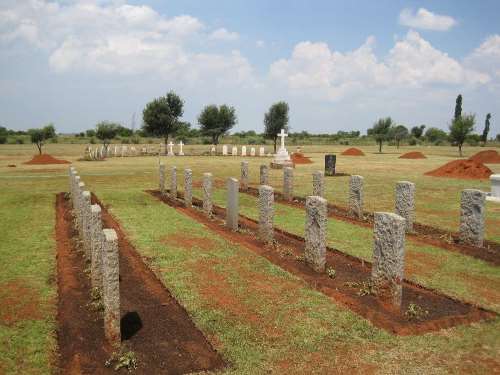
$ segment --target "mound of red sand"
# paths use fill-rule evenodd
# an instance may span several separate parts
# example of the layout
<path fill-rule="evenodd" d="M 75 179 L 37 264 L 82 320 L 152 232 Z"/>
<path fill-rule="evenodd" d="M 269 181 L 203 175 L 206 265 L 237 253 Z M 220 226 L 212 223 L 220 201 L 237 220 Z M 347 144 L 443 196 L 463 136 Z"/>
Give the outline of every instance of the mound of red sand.
<path fill-rule="evenodd" d="M 341 153 L 341 155 L 354 156 L 365 156 L 365 154 L 360 149 L 356 148 L 350 148 Z"/>
<path fill-rule="evenodd" d="M 469 160 L 472 160 L 481 163 L 488 163 L 493 164 L 500 163 L 500 157 L 499 153 L 495 150 L 486 150 L 477 153 L 469 158 Z"/>
<path fill-rule="evenodd" d="M 305 156 L 301 153 L 296 152 L 291 154 L 291 159 L 294 164 L 310 164 L 314 162 L 309 158 Z"/>
<path fill-rule="evenodd" d="M 425 175 L 437 177 L 443 177 L 465 179 L 487 179 L 493 173 L 490 169 L 481 163 L 471 160 L 454 160 L 432 171 L 425 173 Z"/>
<path fill-rule="evenodd" d="M 409 159 L 426 159 L 426 157 L 423 153 L 415 151 L 413 152 L 409 152 L 402 155 L 398 158 Z"/>
<path fill-rule="evenodd" d="M 70 162 L 65 160 L 57 159 L 48 154 L 40 154 L 42 155 L 37 155 L 33 157 L 30 161 L 22 163 L 25 164 L 35 165 L 56 164 L 70 164 Z"/>

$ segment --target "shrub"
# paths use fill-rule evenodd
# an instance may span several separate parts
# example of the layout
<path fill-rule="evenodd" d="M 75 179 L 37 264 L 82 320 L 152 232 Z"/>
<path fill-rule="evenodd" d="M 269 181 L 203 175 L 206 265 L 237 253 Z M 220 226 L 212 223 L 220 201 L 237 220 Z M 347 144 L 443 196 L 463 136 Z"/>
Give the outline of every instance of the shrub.
<path fill-rule="evenodd" d="M 5 144 L 7 141 L 7 136 L 5 135 L 0 135 L 0 144 Z"/>
<path fill-rule="evenodd" d="M 93 137 L 91 137 L 90 140 L 90 144 L 95 144 L 96 142 L 95 138 Z"/>
<path fill-rule="evenodd" d="M 140 142 L 140 138 L 135 136 L 131 138 L 132 143 L 135 144 L 139 144 Z"/>
<path fill-rule="evenodd" d="M 130 144 L 130 139 L 128 138 L 123 138 L 122 140 L 121 138 L 121 143 L 124 144 Z"/>
<path fill-rule="evenodd" d="M 21 138 L 17 138 L 15 141 L 16 144 L 24 144 L 24 139 Z"/>
<path fill-rule="evenodd" d="M 416 143 L 418 143 L 416 138 L 415 137 L 411 137 L 408 142 L 409 145 L 414 146 L 418 144 Z"/>

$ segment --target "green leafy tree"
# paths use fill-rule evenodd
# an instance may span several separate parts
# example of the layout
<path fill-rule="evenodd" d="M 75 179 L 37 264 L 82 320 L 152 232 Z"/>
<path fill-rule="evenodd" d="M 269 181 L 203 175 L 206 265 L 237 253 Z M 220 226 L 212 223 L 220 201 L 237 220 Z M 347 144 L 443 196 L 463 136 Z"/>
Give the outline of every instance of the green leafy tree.
<path fill-rule="evenodd" d="M 5 127 L 1 127 L 0 125 L 0 144 L 5 144 L 7 141 L 8 131 Z"/>
<path fill-rule="evenodd" d="M 383 152 L 382 151 L 382 146 L 383 142 L 389 139 L 391 131 L 391 127 L 393 127 L 393 121 L 390 117 L 385 118 L 381 118 L 375 122 L 372 128 L 368 129 L 367 133 L 374 138 L 379 146 L 379 153 Z"/>
<path fill-rule="evenodd" d="M 92 138 L 90 137 L 95 137 L 96 135 L 96 133 L 94 129 L 88 129 L 90 130 L 86 130 L 86 132 L 85 132 L 87 137 Z"/>
<path fill-rule="evenodd" d="M 461 117 L 462 111 L 462 96 L 463 95 L 459 94 L 456 99 L 455 109 L 454 114 L 454 120 L 456 120 Z"/>
<path fill-rule="evenodd" d="M 265 129 L 264 134 L 265 137 L 273 140 L 274 144 L 274 152 L 276 153 L 278 135 L 281 131 L 281 128 L 288 132 L 289 128 L 288 126 L 289 116 L 289 107 L 287 103 L 283 101 L 279 101 L 281 102 L 274 103 L 269 109 L 267 113 L 265 113 L 264 120 Z"/>
<path fill-rule="evenodd" d="M 224 104 L 218 107 L 215 105 L 209 105 L 204 108 L 198 117 L 198 121 L 202 135 L 211 137 L 213 145 L 217 145 L 220 137 L 227 133 L 237 122 L 237 118 L 235 108 Z"/>
<path fill-rule="evenodd" d="M 96 125 L 96 137 L 102 141 L 104 146 L 107 151 L 109 145 L 112 139 L 113 139 L 117 136 L 120 125 L 119 124 L 106 121 L 102 121 Z"/>
<path fill-rule="evenodd" d="M 390 133 L 390 137 L 393 138 L 395 142 L 398 149 L 399 149 L 400 143 L 401 141 L 405 139 L 409 136 L 409 132 L 407 128 L 403 125 L 398 125 L 393 127 L 392 126 Z"/>
<path fill-rule="evenodd" d="M 411 135 L 417 139 L 420 139 L 423 134 L 424 130 L 426 127 L 426 125 L 422 125 L 418 126 L 412 127 L 411 131 Z"/>
<path fill-rule="evenodd" d="M 155 136 L 164 137 L 166 145 L 170 135 L 175 135 L 179 127 L 179 119 L 183 114 L 183 110 L 184 102 L 175 92 L 171 91 L 166 96 L 160 97 L 155 99 L 146 105 L 146 107 L 143 111 L 143 129 L 146 134 Z"/>
<path fill-rule="evenodd" d="M 458 146 L 460 158 L 462 155 L 462 149 L 464 142 L 474 129 L 475 119 L 475 114 L 466 114 L 461 116 L 458 118 L 453 120 L 449 127 L 450 131 L 450 139 L 454 144 Z"/>
<path fill-rule="evenodd" d="M 489 112 L 486 116 L 485 120 L 485 124 L 481 138 L 482 143 L 483 141 L 483 146 L 486 144 L 488 136 L 490 129 L 490 123 L 491 115 Z"/>
<path fill-rule="evenodd" d="M 425 133 L 425 137 L 429 142 L 434 143 L 439 143 L 444 141 L 448 138 L 448 134 L 444 131 L 440 129 L 434 127 L 428 128 Z"/>
<path fill-rule="evenodd" d="M 31 142 L 36 145 L 40 154 L 42 154 L 42 148 L 46 140 L 56 137 L 55 127 L 51 123 L 42 128 L 31 129 L 27 131 L 30 136 Z"/>

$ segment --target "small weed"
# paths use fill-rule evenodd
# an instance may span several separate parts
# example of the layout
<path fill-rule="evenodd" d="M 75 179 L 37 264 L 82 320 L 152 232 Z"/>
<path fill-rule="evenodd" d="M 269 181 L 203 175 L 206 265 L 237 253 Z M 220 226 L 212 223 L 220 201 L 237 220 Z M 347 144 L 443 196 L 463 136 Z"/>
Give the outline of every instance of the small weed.
<path fill-rule="evenodd" d="M 110 358 L 105 362 L 105 367 L 110 367 L 114 365 L 114 370 L 117 371 L 123 368 L 127 369 L 130 372 L 137 369 L 137 359 L 133 351 L 128 351 L 126 352 L 120 352 L 118 353 L 114 352 Z"/>
<path fill-rule="evenodd" d="M 334 269 L 330 267 L 328 267 L 326 271 L 326 272 L 328 276 L 329 277 L 333 279 L 336 277 L 336 273 L 335 269 Z"/>
<path fill-rule="evenodd" d="M 299 255 L 295 257 L 295 260 L 299 262 L 305 262 L 305 257 L 303 255 Z"/>
<path fill-rule="evenodd" d="M 357 288 L 358 290 L 357 294 L 360 296 L 372 295 L 376 295 L 375 290 L 373 284 L 369 281 L 364 281 L 362 282 L 345 282 L 344 285 L 351 288 Z"/>
<path fill-rule="evenodd" d="M 425 310 L 420 306 L 414 303 L 410 303 L 405 313 L 406 318 L 411 321 L 420 320 L 424 319 L 429 313 L 427 310 Z"/>

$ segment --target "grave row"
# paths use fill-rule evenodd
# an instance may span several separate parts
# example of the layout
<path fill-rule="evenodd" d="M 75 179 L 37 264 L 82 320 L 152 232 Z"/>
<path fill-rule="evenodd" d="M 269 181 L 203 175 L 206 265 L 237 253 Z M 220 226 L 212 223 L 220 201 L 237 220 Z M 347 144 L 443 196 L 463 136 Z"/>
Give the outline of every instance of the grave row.
<path fill-rule="evenodd" d="M 69 167 L 69 178 L 71 202 L 73 208 L 74 222 L 78 235 L 83 247 L 85 259 L 90 262 L 91 287 L 101 295 L 104 308 L 104 327 L 105 337 L 112 346 L 119 347 L 121 342 L 120 323 L 119 263 L 118 238 L 114 229 L 103 228 L 101 213 L 101 207 L 97 204 L 91 204 L 91 193 L 88 191 L 74 167 Z"/>
<path fill-rule="evenodd" d="M 371 283 L 374 289 L 381 298 L 400 308 L 402 299 L 402 284 L 404 275 L 405 233 L 413 230 L 415 185 L 408 181 L 397 182 L 395 212 L 374 212 L 374 241 Z M 313 174 L 313 195 L 306 197 L 305 243 L 304 256 L 306 263 L 316 272 L 325 272 L 326 260 L 328 209 L 327 201 L 324 197 L 324 173 L 316 170 Z M 460 235 L 461 240 L 478 246 L 482 245 L 484 230 L 484 193 L 478 190 L 467 189 L 462 192 Z M 258 237 L 264 242 L 270 244 L 274 242 L 274 189 L 268 183 L 268 165 L 260 165 L 260 181 L 258 201 L 259 211 Z M 241 179 L 227 178 L 226 226 L 232 230 L 238 230 L 239 208 L 239 191 L 248 189 L 249 177 L 248 162 L 241 162 Z M 354 217 L 363 218 L 363 177 L 355 175 L 350 177 L 349 190 L 349 212 Z M 211 173 L 204 173 L 202 182 L 203 210 L 208 217 L 212 216 L 213 201 L 212 203 L 213 177 Z M 293 198 L 293 168 L 287 167 L 283 169 L 283 197 L 290 202 Z M 186 207 L 192 208 L 192 186 L 193 174 L 191 169 L 184 169 L 184 200 Z M 170 187 L 169 191 L 171 198 L 177 199 L 177 168 L 172 166 L 170 177 Z M 164 163 L 159 165 L 159 186 L 162 196 L 166 193 L 165 185 L 166 180 Z"/>

